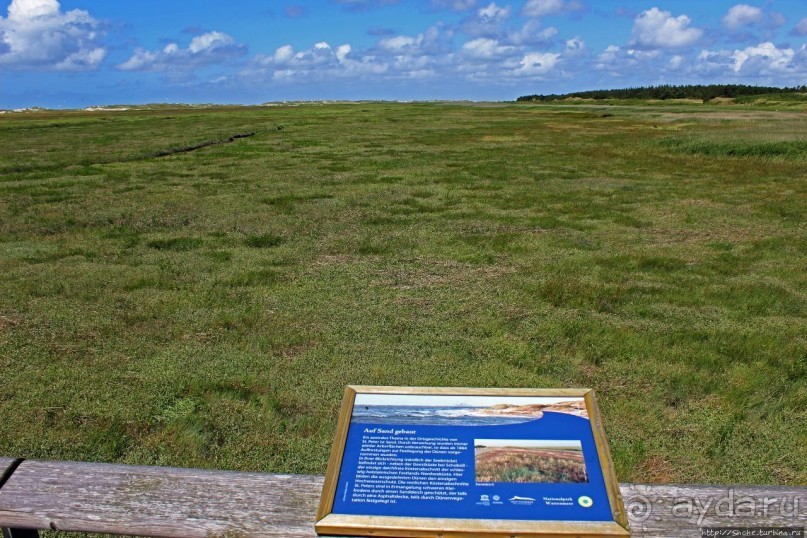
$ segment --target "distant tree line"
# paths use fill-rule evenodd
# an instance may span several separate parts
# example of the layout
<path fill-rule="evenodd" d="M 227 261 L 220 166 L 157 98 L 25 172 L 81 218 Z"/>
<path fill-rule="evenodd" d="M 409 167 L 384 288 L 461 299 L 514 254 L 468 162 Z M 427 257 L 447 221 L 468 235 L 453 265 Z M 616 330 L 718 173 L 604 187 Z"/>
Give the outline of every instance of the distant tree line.
<path fill-rule="evenodd" d="M 518 97 L 517 101 L 521 102 L 538 101 L 552 101 L 570 98 L 576 98 L 602 100 L 607 99 L 652 99 L 657 100 L 680 99 L 699 99 L 705 101 L 719 97 L 732 98 L 757 95 L 783 93 L 798 93 L 807 92 L 807 86 L 803 85 L 790 88 L 785 88 L 727 84 L 721 85 L 665 85 L 619 89 L 586 91 L 565 94 L 529 95 Z"/>

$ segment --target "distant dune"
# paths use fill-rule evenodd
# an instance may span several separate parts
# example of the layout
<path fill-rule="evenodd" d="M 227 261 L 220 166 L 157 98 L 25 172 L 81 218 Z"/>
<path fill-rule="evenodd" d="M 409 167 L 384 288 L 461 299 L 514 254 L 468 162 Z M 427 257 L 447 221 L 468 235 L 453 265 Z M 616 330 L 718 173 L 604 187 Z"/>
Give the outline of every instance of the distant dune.
<path fill-rule="evenodd" d="M 500 404 L 478 410 L 477 414 L 488 416 L 492 415 L 521 416 L 537 418 L 541 418 L 544 412 L 552 412 L 570 414 L 584 418 L 588 418 L 587 410 L 583 400 L 561 402 L 547 405 L 539 404 L 520 405 Z"/>

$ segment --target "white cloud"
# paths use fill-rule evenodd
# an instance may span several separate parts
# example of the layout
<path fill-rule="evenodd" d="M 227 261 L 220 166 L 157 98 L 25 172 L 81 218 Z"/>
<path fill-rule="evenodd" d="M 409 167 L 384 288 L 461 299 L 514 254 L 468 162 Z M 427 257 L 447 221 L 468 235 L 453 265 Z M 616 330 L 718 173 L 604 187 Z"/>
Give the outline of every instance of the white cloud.
<path fill-rule="evenodd" d="M 610 45 L 598 56 L 598 61 L 603 64 L 611 64 L 615 62 L 618 56 L 619 51 L 621 50 L 620 47 L 614 45 Z"/>
<path fill-rule="evenodd" d="M 408 48 L 414 48 L 422 42 L 422 36 L 414 37 L 402 35 L 398 35 L 393 37 L 382 39 L 379 43 L 379 47 L 391 52 L 401 52 Z"/>
<path fill-rule="evenodd" d="M 173 70 L 186 71 L 193 68 L 222 63 L 244 55 L 247 47 L 237 43 L 233 37 L 223 32 L 212 31 L 194 37 L 186 49 L 182 49 L 177 43 L 169 43 L 160 51 L 149 51 L 138 47 L 131 57 L 117 66 L 118 69 L 126 71 L 158 71 Z"/>
<path fill-rule="evenodd" d="M 119 70 L 129 71 L 148 70 L 154 67 L 158 57 L 158 54 L 140 48 L 136 48 L 132 56 L 125 61 L 116 66 Z"/>
<path fill-rule="evenodd" d="M 580 55 L 584 53 L 586 48 L 585 43 L 579 36 L 577 36 L 570 39 L 566 40 L 565 45 L 566 51 L 566 55 L 572 56 L 576 56 Z"/>
<path fill-rule="evenodd" d="M 739 73 L 745 66 L 746 70 L 751 70 L 756 74 L 780 71 L 781 72 L 790 70 L 794 68 L 793 62 L 796 52 L 790 48 L 785 48 L 779 49 L 772 43 L 766 42 L 752 47 L 748 47 L 743 50 L 737 50 L 731 55 L 734 61 L 733 70 Z"/>
<path fill-rule="evenodd" d="M 122 70 L 138 70 L 147 69 L 155 64 L 158 58 L 158 53 L 151 52 L 140 48 L 137 48 L 132 56 L 127 60 L 116 67 Z M 173 54 L 173 52 L 163 53 L 166 54 Z"/>
<path fill-rule="evenodd" d="M 492 51 L 491 57 L 485 57 L 481 55 L 466 62 L 458 61 L 454 68 L 458 74 L 463 74 L 467 80 L 478 83 L 492 84 L 506 86 L 512 84 L 517 80 L 526 78 L 543 79 L 564 77 L 569 76 L 559 68 L 564 57 L 562 53 L 528 51 L 524 52 L 515 47 L 511 47 L 506 51 L 494 48 L 501 45 L 489 43 L 474 44 L 480 50 L 484 51 L 488 46 Z M 467 54 L 463 54 L 462 58 L 468 58 Z"/>
<path fill-rule="evenodd" d="M 565 7 L 563 0 L 529 0 L 524 7 L 521 14 L 531 17 L 541 17 L 562 12 Z"/>
<path fill-rule="evenodd" d="M 194 37 L 188 47 L 188 51 L 193 54 L 197 54 L 227 47 L 234 44 L 235 40 L 227 34 L 217 31 L 213 31 Z"/>
<path fill-rule="evenodd" d="M 493 54 L 502 52 L 494 46 L 486 48 L 479 43 L 479 48 L 461 52 L 453 52 L 447 37 L 451 34 L 438 24 L 416 35 L 397 35 L 381 38 L 373 47 L 357 50 L 349 44 L 334 46 L 324 42 L 317 43 L 307 50 L 296 51 L 289 45 L 285 45 L 266 55 L 258 54 L 239 71 L 239 78 L 250 83 L 305 83 L 318 84 L 326 81 L 341 80 L 384 82 L 430 78 L 456 72 L 456 64 L 462 59 L 477 61 L 471 54 Z"/>
<path fill-rule="evenodd" d="M 658 49 L 651 49 L 623 48 L 614 45 L 610 45 L 599 55 L 593 65 L 595 69 L 607 72 L 616 77 L 624 77 L 632 72 L 640 69 L 646 71 L 650 69 L 654 70 L 659 68 L 657 61 L 663 57 L 662 51 Z"/>
<path fill-rule="evenodd" d="M 439 24 L 430 28 L 414 37 L 401 35 L 379 41 L 375 53 L 379 56 L 373 57 L 375 62 L 379 62 L 390 67 L 385 76 L 392 78 L 419 78 L 432 77 L 449 66 L 449 47 L 444 38 L 448 35 Z"/>
<path fill-rule="evenodd" d="M 446 8 L 451 9 L 455 11 L 466 11 L 471 9 L 476 6 L 476 0 L 432 0 L 432 5 L 438 9 L 442 9 Z"/>
<path fill-rule="evenodd" d="M 349 44 L 342 44 L 337 49 L 336 56 L 340 63 L 344 63 L 346 59 L 348 54 L 353 50 Z"/>
<path fill-rule="evenodd" d="M 799 21 L 791 33 L 798 36 L 807 36 L 807 16 Z"/>
<path fill-rule="evenodd" d="M 8 13 L 9 19 L 21 21 L 37 17 L 41 17 L 57 15 L 60 10 L 60 3 L 56 0 L 13 0 L 8 9 Z"/>
<path fill-rule="evenodd" d="M 504 25 L 511 13 L 511 9 L 509 6 L 503 7 L 491 2 L 490 4 L 477 10 L 462 21 L 459 27 L 462 33 L 472 36 L 477 37 L 498 38 L 502 36 Z"/>
<path fill-rule="evenodd" d="M 502 7 L 498 6 L 494 1 L 486 7 L 479 9 L 478 12 L 479 17 L 487 19 L 506 19 L 510 14 L 511 9 L 508 7 Z"/>
<path fill-rule="evenodd" d="M 688 16 L 682 15 L 675 17 L 668 11 L 662 11 L 654 7 L 636 16 L 632 32 L 632 44 L 649 48 L 677 48 L 692 45 L 702 37 L 703 33 L 701 29 L 690 27 L 691 22 Z"/>
<path fill-rule="evenodd" d="M 490 59 L 503 56 L 508 54 L 515 50 L 512 46 L 501 45 L 498 40 L 486 38 L 478 38 L 467 42 L 463 45 L 462 49 L 465 54 L 473 58 L 480 59 Z"/>
<path fill-rule="evenodd" d="M 539 20 L 535 19 L 531 19 L 526 22 L 520 30 L 510 31 L 507 36 L 508 40 L 515 45 L 530 45 L 534 46 L 538 45 L 543 46 L 549 45 L 558 34 L 558 30 L 554 27 L 542 28 Z"/>
<path fill-rule="evenodd" d="M 380 54 L 412 55 L 418 55 L 435 54 L 439 51 L 445 48 L 446 44 L 442 39 L 444 33 L 441 25 L 431 27 L 416 36 L 400 35 L 382 39 L 378 42 L 377 47 Z"/>
<path fill-rule="evenodd" d="M 801 85 L 807 73 L 807 45 L 802 45 L 798 50 L 788 47 L 779 48 L 770 42 L 764 42 L 757 45 L 735 50 L 704 50 L 699 53 L 694 63 L 689 69 L 692 73 L 711 78 L 720 78 L 739 81 L 747 84 L 753 82 L 774 85 Z"/>
<path fill-rule="evenodd" d="M 370 75 L 378 76 L 386 72 L 390 67 L 370 54 L 355 60 L 351 58 L 352 48 L 350 44 L 342 44 L 335 49 L 325 41 L 316 43 L 309 49 L 295 52 L 291 45 L 280 46 L 272 55 L 257 55 L 239 74 L 243 79 L 282 82 L 320 81 L 329 79 Z"/>
<path fill-rule="evenodd" d="M 761 9 L 747 4 L 738 4 L 731 7 L 722 19 L 723 24 L 727 29 L 734 30 L 761 21 L 763 17 L 763 13 Z"/>
<path fill-rule="evenodd" d="M 279 64 L 282 64 L 290 60 L 294 55 L 294 51 L 292 45 L 285 45 L 276 49 L 273 57 L 275 62 Z"/>
<path fill-rule="evenodd" d="M 711 79 L 720 78 L 725 78 L 730 75 L 734 74 L 732 54 L 730 51 L 716 51 L 702 50 L 696 57 L 694 62 L 689 70 L 702 77 Z"/>
<path fill-rule="evenodd" d="M 0 17 L 0 65 L 16 69 L 30 69 L 76 71 L 93 69 L 98 67 L 106 55 L 106 50 L 100 42 L 101 32 L 101 23 L 95 19 L 86 11 L 78 9 L 62 12 L 60 3 L 56 0 L 12 0 L 6 18 Z"/>
<path fill-rule="evenodd" d="M 561 54 L 553 53 L 541 53 L 534 52 L 525 54 L 520 62 L 520 67 L 514 70 L 514 74 L 518 76 L 528 76 L 532 77 L 545 75 L 552 71 L 558 62 Z"/>
<path fill-rule="evenodd" d="M 356 10 L 364 10 L 379 6 L 395 4 L 400 0 L 336 0 L 336 2 L 348 6 L 349 9 Z"/>
<path fill-rule="evenodd" d="M 551 15 L 563 14 L 581 11 L 585 9 L 585 5 L 579 0 L 528 0 L 521 12 L 522 15 L 536 18 Z"/>

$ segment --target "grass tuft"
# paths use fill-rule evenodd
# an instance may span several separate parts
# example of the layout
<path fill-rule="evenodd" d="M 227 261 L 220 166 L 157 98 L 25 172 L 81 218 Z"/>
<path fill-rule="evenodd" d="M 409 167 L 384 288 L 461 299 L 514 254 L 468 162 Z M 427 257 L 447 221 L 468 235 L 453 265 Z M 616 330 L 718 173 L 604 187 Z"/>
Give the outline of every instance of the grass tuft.
<path fill-rule="evenodd" d="M 801 162 L 807 161 L 807 140 L 757 141 L 740 138 L 729 140 L 717 140 L 694 137 L 670 137 L 658 140 L 659 146 L 669 151 L 690 155 L 695 155 L 707 157 L 717 157 L 774 160 L 787 160 Z"/>
<path fill-rule="evenodd" d="M 149 240 L 146 244 L 150 247 L 157 250 L 174 251 L 180 252 L 185 251 L 195 250 L 201 247 L 204 243 L 202 239 L 191 237 L 178 237 L 174 238 Z"/>
<path fill-rule="evenodd" d="M 245 245 L 252 248 L 272 248 L 281 245 L 284 241 L 283 237 L 271 234 L 263 234 L 259 235 L 249 235 L 244 241 Z"/>

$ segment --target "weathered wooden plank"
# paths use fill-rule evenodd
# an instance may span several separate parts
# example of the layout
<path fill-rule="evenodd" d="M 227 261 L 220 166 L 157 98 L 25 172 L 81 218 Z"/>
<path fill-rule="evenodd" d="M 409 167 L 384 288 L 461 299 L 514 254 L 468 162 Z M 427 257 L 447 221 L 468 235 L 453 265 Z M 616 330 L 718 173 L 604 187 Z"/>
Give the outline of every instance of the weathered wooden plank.
<path fill-rule="evenodd" d="M 312 537 L 315 512 L 322 486 L 322 477 L 280 475 L 66 462 L 24 461 L 0 492 L 0 526 L 179 538 L 232 537 Z"/>
<path fill-rule="evenodd" d="M 165 537 L 314 537 L 314 521 L 323 481 L 319 476 L 285 475 L 63 462 L 25 461 L 0 491 L 0 526 L 30 528 L 53 528 L 63 530 Z M 807 487 L 735 486 L 651 486 L 623 484 L 621 490 L 630 520 L 632 535 L 636 537 L 701 537 L 700 528 L 708 526 L 731 527 L 786 527 L 803 526 L 807 520 Z"/>
<path fill-rule="evenodd" d="M 701 537 L 701 527 L 804 527 L 807 522 L 807 487 L 742 486 L 668 485 L 644 485 L 622 484 L 621 489 L 633 537 Z"/>
<path fill-rule="evenodd" d="M 13 529 L 5 527 L 0 529 L 1 538 L 38 538 L 38 533 L 36 530 L 26 529 Z M 0 457 L 0 489 L 10 477 L 17 459 Z"/>

